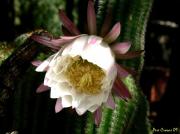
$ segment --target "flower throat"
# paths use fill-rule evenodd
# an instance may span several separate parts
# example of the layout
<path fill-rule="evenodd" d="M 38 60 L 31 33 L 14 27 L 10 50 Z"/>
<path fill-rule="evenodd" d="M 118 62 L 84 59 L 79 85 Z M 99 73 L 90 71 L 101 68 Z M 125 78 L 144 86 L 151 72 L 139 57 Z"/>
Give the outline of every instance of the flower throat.
<path fill-rule="evenodd" d="M 98 66 L 83 59 L 79 56 L 74 56 L 76 57 L 70 57 L 70 63 L 67 68 L 65 72 L 65 76 L 66 76 L 68 80 L 77 91 L 81 93 L 90 94 L 96 94 L 100 93 L 102 84 L 102 81 L 105 76 L 105 72 Z"/>

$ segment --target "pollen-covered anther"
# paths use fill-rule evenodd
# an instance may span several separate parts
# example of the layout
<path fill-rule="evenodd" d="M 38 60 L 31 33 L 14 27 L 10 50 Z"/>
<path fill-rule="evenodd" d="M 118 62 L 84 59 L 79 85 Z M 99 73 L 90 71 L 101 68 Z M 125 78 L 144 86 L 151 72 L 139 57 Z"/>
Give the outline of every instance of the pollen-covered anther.
<path fill-rule="evenodd" d="M 79 56 L 74 56 L 76 57 L 71 57 L 71 62 L 68 66 L 65 72 L 65 75 L 70 84 L 76 89 L 76 91 L 80 93 L 91 94 L 97 94 L 101 92 L 101 90 L 102 82 L 105 76 L 105 72 L 98 66 L 86 60 Z"/>

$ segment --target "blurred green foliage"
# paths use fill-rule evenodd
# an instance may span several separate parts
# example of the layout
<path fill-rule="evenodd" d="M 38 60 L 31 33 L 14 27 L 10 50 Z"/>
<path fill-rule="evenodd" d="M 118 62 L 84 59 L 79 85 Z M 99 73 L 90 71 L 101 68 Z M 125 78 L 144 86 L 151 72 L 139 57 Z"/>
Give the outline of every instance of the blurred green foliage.
<path fill-rule="evenodd" d="M 29 28 L 44 29 L 45 29 L 54 35 L 58 36 L 58 35 L 62 34 L 61 32 L 61 28 L 58 13 L 59 9 L 65 9 L 65 3 L 67 3 L 63 0 L 25 0 L 27 1 L 21 0 L 14 0 L 14 4 L 15 16 L 14 22 L 15 26 L 20 26 L 22 25 L 25 29 L 30 30 L 34 30 Z"/>

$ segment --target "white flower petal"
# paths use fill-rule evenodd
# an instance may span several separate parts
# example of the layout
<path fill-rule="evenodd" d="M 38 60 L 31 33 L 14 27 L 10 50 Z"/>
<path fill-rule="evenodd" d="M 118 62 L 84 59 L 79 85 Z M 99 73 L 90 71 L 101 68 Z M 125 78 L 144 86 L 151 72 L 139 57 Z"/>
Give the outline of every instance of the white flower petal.
<path fill-rule="evenodd" d="M 73 57 L 79 55 L 81 55 L 82 51 L 83 52 L 85 45 L 86 43 L 87 45 L 88 37 L 89 36 L 83 36 L 78 38 L 72 42 L 66 47 L 64 49 L 62 53 L 63 57 L 65 55 L 69 55 Z"/>
<path fill-rule="evenodd" d="M 106 43 L 101 40 L 103 39 L 97 36 L 93 36 L 93 35 L 91 36 L 83 36 L 78 38 L 73 42 L 69 44 L 66 48 L 65 47 L 63 53 L 62 51 L 62 56 L 67 55 L 69 55 L 73 57 L 79 55 L 84 59 L 87 59 L 88 61 L 93 63 L 97 65 L 105 70 L 109 70 L 111 67 L 111 65 L 115 63 L 114 56 L 114 54 L 112 52 L 110 47 Z M 97 41 L 94 41 L 95 40 Z M 94 43 L 91 43 L 92 42 Z"/>
<path fill-rule="evenodd" d="M 50 98 L 60 98 L 61 94 L 62 93 L 58 91 L 60 90 L 55 87 L 51 87 L 50 96 Z"/>
<path fill-rule="evenodd" d="M 92 106 L 87 110 L 93 113 L 94 112 L 99 108 L 97 107 L 101 107 L 98 105 L 94 105 Z"/>
<path fill-rule="evenodd" d="M 71 95 L 71 91 L 70 93 L 71 89 L 71 85 L 70 87 L 69 84 L 67 82 L 63 82 L 61 83 L 55 83 L 53 86 L 53 88 L 51 88 L 51 98 L 58 98 L 63 97 L 69 95 Z"/>
<path fill-rule="evenodd" d="M 54 57 L 56 55 L 53 55 L 51 56 L 41 63 L 36 69 L 37 72 L 42 72 L 46 70 L 46 69 L 49 65 L 51 61 Z"/>
<path fill-rule="evenodd" d="M 80 104 L 81 106 L 82 102 L 87 102 L 86 97 L 86 96 L 87 95 L 83 94 L 76 93 L 75 89 L 72 89 L 71 92 L 72 98 L 73 96 L 72 107 L 75 108 L 79 107 Z M 88 103 L 85 104 L 88 105 Z"/>
<path fill-rule="evenodd" d="M 111 50 L 105 42 L 102 42 L 102 38 L 94 36 L 90 36 L 89 39 L 90 41 L 92 38 L 96 38 L 98 41 L 93 45 L 94 44 L 86 45 L 86 49 L 83 51 L 82 55 L 81 55 L 83 59 L 87 59 L 88 61 L 93 63 L 97 65 L 105 70 L 106 70 L 110 69 L 112 64 L 116 61 L 114 61 L 114 56 L 112 52 L 111 51 Z"/>
<path fill-rule="evenodd" d="M 59 83 L 65 82 L 64 74 L 62 73 L 59 74 L 51 73 L 55 75 L 54 76 L 50 78 L 53 80 L 57 82 L 57 83 L 61 82 Z M 51 76 L 52 76 L 52 75 L 51 74 Z"/>
<path fill-rule="evenodd" d="M 47 72 L 45 76 L 45 78 L 51 79 L 55 74 L 54 73 L 51 67 Z"/>
<path fill-rule="evenodd" d="M 47 82 L 46 80 L 46 84 L 44 80 L 44 85 L 45 85 L 49 87 L 50 87 L 54 86 L 57 82 L 51 79 L 50 78 Z"/>
<path fill-rule="evenodd" d="M 81 102 L 80 100 L 79 103 L 77 107 L 75 107 L 76 111 L 78 111 L 79 116 L 80 115 L 84 113 L 88 110 L 89 111 L 94 111 L 102 104 L 104 95 L 102 94 L 98 94 L 100 95 L 85 95 L 83 96 L 85 97 L 81 98 Z M 95 108 L 96 107 L 92 107 L 96 105 L 97 107 Z"/>
<path fill-rule="evenodd" d="M 44 81 L 44 85 L 48 86 L 47 85 L 49 84 L 47 84 L 49 80 L 49 79 L 45 77 Z"/>
<path fill-rule="evenodd" d="M 78 114 L 81 115 L 85 113 L 89 108 L 89 106 L 90 108 L 92 104 L 87 100 L 85 99 L 86 100 L 81 101 L 83 100 L 77 102 L 77 101 L 73 101 L 74 104 L 76 102 L 77 104 L 77 106 L 75 108 Z"/>
<path fill-rule="evenodd" d="M 87 105 L 87 104 L 83 106 L 85 107 L 78 108 L 80 107 L 76 108 L 76 113 L 77 111 L 78 115 L 80 115 L 84 114 L 87 110 L 91 112 L 95 112 L 99 106 L 100 105 L 94 105 L 90 107 L 89 108 L 89 104 L 87 109 Z M 84 102 L 84 104 L 85 104 L 85 103 Z"/>
<path fill-rule="evenodd" d="M 99 106 L 106 102 L 111 91 L 113 84 L 114 81 L 117 74 L 117 70 L 115 66 L 114 67 L 115 63 L 114 55 L 112 52 L 110 47 L 106 43 L 102 41 L 102 38 L 95 36 L 89 36 L 85 35 L 76 39 L 67 45 L 62 48 L 58 53 L 56 53 L 48 64 L 49 68 L 47 72 L 45 77 L 44 84 L 50 87 L 51 87 L 51 98 L 61 98 L 62 100 L 62 107 L 68 107 L 72 106 L 76 110 L 79 115 L 81 115 L 87 111 L 93 112 L 97 110 Z M 71 61 L 69 57 L 69 56 L 73 57 L 76 56 L 80 56 L 84 59 L 88 60 L 88 61 L 97 65 L 102 68 L 105 72 L 106 76 L 103 80 L 102 82 L 101 91 L 99 94 L 93 94 L 91 95 L 77 92 L 77 90 L 73 88 L 73 86 L 68 81 L 64 75 L 64 71 L 66 71 L 66 69 Z"/>
<path fill-rule="evenodd" d="M 62 98 L 62 106 L 64 107 L 68 107 L 72 106 L 72 97 L 73 96 L 67 95 L 63 97 Z"/>
<path fill-rule="evenodd" d="M 55 65 L 57 61 L 57 58 L 61 56 L 63 49 L 62 47 L 57 53 L 55 53 L 52 59 L 49 64 L 50 67 Z"/>
<path fill-rule="evenodd" d="M 55 87 L 57 88 L 60 95 L 60 97 L 62 97 L 66 95 L 71 95 L 71 93 L 70 92 L 72 87 L 66 82 L 61 82 L 63 83 L 57 83 Z"/>
<path fill-rule="evenodd" d="M 40 72 L 41 72 L 45 71 L 49 64 L 49 61 L 45 61 L 43 62 L 37 67 L 35 71 Z"/>
<path fill-rule="evenodd" d="M 62 72 L 63 67 L 64 67 L 62 63 L 63 63 L 62 58 L 60 57 L 58 57 L 56 61 L 58 61 L 60 62 L 57 62 L 55 66 L 52 67 L 54 68 L 52 68 L 54 73 L 58 74 Z"/>
<path fill-rule="evenodd" d="M 103 97 L 103 103 L 105 103 L 107 101 L 110 91 L 105 91 Z"/>
<path fill-rule="evenodd" d="M 81 115 L 85 113 L 85 111 L 82 111 L 78 109 L 75 109 L 78 115 Z"/>
<path fill-rule="evenodd" d="M 58 75 L 64 71 L 65 71 L 68 66 L 69 65 L 71 61 L 67 59 L 69 56 L 63 56 L 59 57 L 55 60 L 59 62 L 56 62 L 56 63 L 52 68 L 55 74 L 56 73 Z"/>

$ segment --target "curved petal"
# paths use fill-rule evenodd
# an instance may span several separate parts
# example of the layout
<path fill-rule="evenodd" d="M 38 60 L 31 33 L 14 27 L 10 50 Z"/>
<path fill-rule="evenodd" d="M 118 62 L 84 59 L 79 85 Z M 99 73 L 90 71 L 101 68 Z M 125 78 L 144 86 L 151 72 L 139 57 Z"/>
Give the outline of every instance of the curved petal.
<path fill-rule="evenodd" d="M 128 89 L 121 80 L 117 78 L 114 83 L 113 87 L 113 91 L 115 92 L 118 97 L 119 95 L 119 97 L 124 99 L 131 98 L 131 95 Z"/>
<path fill-rule="evenodd" d="M 61 92 L 58 91 L 60 90 L 55 87 L 51 87 L 50 94 L 50 98 L 60 98 L 61 96 Z"/>
<path fill-rule="evenodd" d="M 47 71 L 47 70 L 49 63 L 48 61 L 45 61 L 43 62 L 37 67 L 35 71 L 40 72 Z"/>
<path fill-rule="evenodd" d="M 125 54 L 120 54 L 115 52 L 115 55 L 117 59 L 131 59 L 136 58 L 141 56 L 141 55 L 144 51 L 145 50 L 142 50 L 138 51 L 134 51 L 128 52 Z"/>
<path fill-rule="evenodd" d="M 34 35 L 33 34 L 30 38 L 41 44 L 45 45 L 46 46 L 54 49 L 57 50 L 59 49 L 59 47 L 52 45 L 51 38 L 48 38 L 44 36 Z"/>
<path fill-rule="evenodd" d="M 89 30 L 89 34 L 94 35 L 96 35 L 96 31 L 97 33 L 96 28 L 96 16 L 94 6 L 93 1 L 89 0 L 88 3 L 87 18 L 88 28 Z"/>
<path fill-rule="evenodd" d="M 75 100 L 73 100 L 73 104 L 72 104 L 75 108 L 79 115 L 80 115 L 84 114 L 87 110 L 91 112 L 94 112 L 99 106 L 100 105 L 102 104 L 103 99 L 103 95 L 97 96 L 99 95 L 94 96 L 84 95 L 80 96 L 82 95 L 77 96 L 79 95 L 76 95 L 76 98 L 72 98 Z"/>
<path fill-rule="evenodd" d="M 37 88 L 36 93 L 39 93 L 44 92 L 50 90 L 50 87 L 46 86 L 43 84 L 42 84 Z"/>
<path fill-rule="evenodd" d="M 115 41 L 118 37 L 120 33 L 121 27 L 121 25 L 119 21 L 118 23 L 116 23 L 108 34 L 104 37 L 104 41 L 108 43 L 109 44 Z"/>
<path fill-rule="evenodd" d="M 115 108 L 115 104 L 114 100 L 112 96 L 112 94 L 110 94 L 106 103 L 106 106 L 111 109 L 114 110 Z"/>
<path fill-rule="evenodd" d="M 92 106 L 87 110 L 93 113 L 94 112 L 99 108 L 97 107 L 101 107 L 98 105 L 94 105 Z"/>
<path fill-rule="evenodd" d="M 74 35 L 78 35 L 81 33 L 79 31 L 72 21 L 68 18 L 64 12 L 65 11 L 60 10 L 59 13 L 59 15 L 64 27 L 72 34 Z"/>
<path fill-rule="evenodd" d="M 95 123 L 98 127 L 100 123 L 101 122 L 102 112 L 101 108 L 98 108 L 94 113 L 94 117 Z"/>
<path fill-rule="evenodd" d="M 34 60 L 36 61 L 32 61 L 31 64 L 37 67 L 41 64 L 42 64 L 42 61 L 38 60 Z"/>
<path fill-rule="evenodd" d="M 74 39 L 65 39 L 59 38 L 61 39 L 51 39 L 50 41 L 53 46 L 60 48 L 62 45 L 72 41 Z"/>
<path fill-rule="evenodd" d="M 70 91 L 71 89 L 71 88 L 67 82 L 60 82 L 62 83 L 57 83 L 56 88 L 57 88 L 59 93 L 57 94 L 60 94 L 60 97 L 67 96 L 67 95 L 71 95 Z"/>
<path fill-rule="evenodd" d="M 81 35 L 73 36 L 60 36 L 61 39 L 67 40 L 71 40 L 71 41 L 77 38 L 82 36 L 86 36 L 86 34 L 79 34 Z"/>
<path fill-rule="evenodd" d="M 83 105 L 83 106 L 75 108 L 75 109 L 78 114 L 79 115 L 83 115 L 88 109 L 89 105 Z"/>
<path fill-rule="evenodd" d="M 61 111 L 63 109 L 62 102 L 61 98 L 59 98 L 56 100 L 55 109 L 56 114 L 57 113 Z"/>
<path fill-rule="evenodd" d="M 47 71 L 49 65 L 51 61 L 54 57 L 54 55 L 51 56 L 40 64 L 36 69 L 37 72 L 40 72 Z"/>
<path fill-rule="evenodd" d="M 123 67 L 116 63 L 117 73 L 120 78 L 127 77 L 129 74 L 130 73 L 123 68 Z"/>
<path fill-rule="evenodd" d="M 68 107 L 72 106 L 72 97 L 73 96 L 67 95 L 63 97 L 62 98 L 62 106 L 64 107 Z"/>
<path fill-rule="evenodd" d="M 131 43 L 129 42 L 120 42 L 122 43 L 117 43 L 115 44 L 111 47 L 114 52 L 116 53 L 123 54 L 127 53 L 131 46 Z"/>
<path fill-rule="evenodd" d="M 121 65 L 121 69 L 122 68 L 125 70 L 127 70 L 125 71 L 132 75 L 135 76 L 133 75 L 137 75 L 138 72 L 132 68 L 126 67 Z"/>

